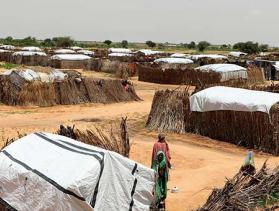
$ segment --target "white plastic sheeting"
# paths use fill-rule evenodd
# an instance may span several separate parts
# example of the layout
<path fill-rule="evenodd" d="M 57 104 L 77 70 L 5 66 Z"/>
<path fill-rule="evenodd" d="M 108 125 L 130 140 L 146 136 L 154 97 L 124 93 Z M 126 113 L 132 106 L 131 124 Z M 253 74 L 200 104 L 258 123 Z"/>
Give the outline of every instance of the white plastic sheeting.
<path fill-rule="evenodd" d="M 125 53 L 111 53 L 107 55 L 110 57 L 131 57 L 132 55 L 133 54 Z"/>
<path fill-rule="evenodd" d="M 13 56 L 19 56 L 17 55 L 26 56 L 37 56 L 35 55 L 40 56 L 47 56 L 47 54 L 43 52 L 37 52 L 33 51 L 35 52 L 31 51 L 17 51 L 19 52 L 15 52 L 14 51 Z"/>
<path fill-rule="evenodd" d="M 0 49 L 0 53 L 3 53 L 14 52 L 9 50 L 4 49 Z"/>
<path fill-rule="evenodd" d="M 131 54 L 132 52 L 132 50 L 131 49 L 121 48 L 110 48 L 109 51 L 111 53 L 122 53 Z"/>
<path fill-rule="evenodd" d="M 53 51 L 57 54 L 73 54 L 77 53 L 73 50 L 69 49 L 60 49 Z"/>
<path fill-rule="evenodd" d="M 164 63 L 177 64 L 192 64 L 193 62 L 192 60 L 184 58 L 159 58 L 161 59 L 157 59 L 153 62 L 158 63 L 162 63 L 160 62 Z"/>
<path fill-rule="evenodd" d="M 40 77 L 37 72 L 34 71 L 30 69 L 20 70 L 14 69 L 9 70 L 5 71 L 2 75 L 4 75 L 8 76 L 12 74 L 12 73 L 16 73 L 17 74 L 21 77 L 28 81 L 36 80 L 40 80 Z"/>
<path fill-rule="evenodd" d="M 0 153 L 0 198 L 17 210 L 23 211 L 38 210 L 77 211 L 77 210 L 92 211 L 94 205 L 94 211 L 123 210 L 147 211 L 153 199 L 152 192 L 154 187 L 155 173 L 154 171 L 116 153 L 75 141 L 66 137 L 47 133 L 35 133 L 22 138 L 6 147 Z"/>
<path fill-rule="evenodd" d="M 73 60 L 71 61 L 86 60 L 90 59 L 92 58 L 86 55 L 80 54 L 58 54 L 51 57 L 52 60 Z"/>
<path fill-rule="evenodd" d="M 33 51 L 39 52 L 43 51 L 38 47 L 30 46 L 26 46 L 28 47 L 24 47 L 23 46 L 22 51 L 32 51 L 35 52 Z"/>
<path fill-rule="evenodd" d="M 242 56 L 246 56 L 248 54 L 243 52 L 238 52 L 232 51 L 234 52 L 230 52 L 229 55 L 230 56 L 238 58 Z"/>
<path fill-rule="evenodd" d="M 279 94 L 275 93 L 251 90 L 236 88 L 218 86 L 216 87 L 212 87 L 201 91 L 195 94 L 190 97 L 190 110 L 192 111 L 201 112 L 214 111 L 225 110 L 236 111 L 257 112 L 255 111 L 263 112 L 269 114 L 271 107 L 275 104 L 279 102 Z"/>
<path fill-rule="evenodd" d="M 159 51 L 155 51 L 148 49 L 142 49 L 138 51 L 144 54 L 144 55 L 149 56 L 158 54 L 163 53 Z"/>
<path fill-rule="evenodd" d="M 79 54 L 83 54 L 88 56 L 92 56 L 90 57 L 94 56 L 94 52 L 89 50 L 81 50 L 77 51 Z"/>
<path fill-rule="evenodd" d="M 27 70 L 22 70 L 17 73 L 23 78 L 28 81 L 36 80 L 40 80 L 40 76 L 34 71 L 30 69 L 25 69 Z"/>
<path fill-rule="evenodd" d="M 228 80 L 241 78 L 246 79 L 248 78 L 247 69 L 243 67 L 233 64 L 209 64 L 211 65 L 206 65 L 199 67 L 196 68 L 196 70 L 204 71 L 207 72 L 211 71 L 216 72 L 221 74 L 221 81 L 226 81 Z"/>
<path fill-rule="evenodd" d="M 206 54 L 202 55 L 203 54 L 199 55 L 192 55 L 188 57 L 193 60 L 198 60 L 204 58 L 219 59 L 227 59 L 227 57 L 223 55 L 211 54 Z"/>
<path fill-rule="evenodd" d="M 49 75 L 50 81 L 62 81 L 66 79 L 67 78 L 67 74 L 64 73 L 59 70 L 55 69 L 54 71 L 53 69 Z"/>
<path fill-rule="evenodd" d="M 9 50 L 13 50 L 16 48 L 12 45 L 2 45 L 1 44 L 0 49 Z"/>
<path fill-rule="evenodd" d="M 79 50 L 80 50 L 84 49 L 78 46 L 74 46 L 69 48 L 76 51 Z"/>
<path fill-rule="evenodd" d="M 279 71 L 279 61 L 275 62 L 275 65 L 272 65 L 275 67 L 276 71 Z"/>
<path fill-rule="evenodd" d="M 173 54 L 169 57 L 176 58 L 187 58 L 189 55 L 179 53 L 175 53 Z"/>

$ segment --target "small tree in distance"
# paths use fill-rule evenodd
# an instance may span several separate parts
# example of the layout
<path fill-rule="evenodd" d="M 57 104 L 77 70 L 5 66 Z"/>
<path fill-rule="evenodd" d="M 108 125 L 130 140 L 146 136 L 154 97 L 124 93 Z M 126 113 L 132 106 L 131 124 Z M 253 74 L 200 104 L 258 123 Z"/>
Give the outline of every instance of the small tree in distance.
<path fill-rule="evenodd" d="M 156 47 L 156 43 L 152 41 L 146 41 L 146 45 L 151 48 L 152 48 Z"/>
<path fill-rule="evenodd" d="M 128 48 L 128 41 L 127 40 L 123 40 L 121 43 L 121 46 L 124 48 Z"/>
<path fill-rule="evenodd" d="M 104 43 L 109 46 L 113 43 L 112 42 L 111 40 L 105 40 Z"/>
<path fill-rule="evenodd" d="M 199 42 L 197 46 L 198 50 L 202 52 L 211 45 L 210 44 L 210 43 L 206 41 L 202 41 L 200 42 Z"/>
<path fill-rule="evenodd" d="M 196 44 L 193 40 L 191 43 L 186 46 L 190 49 L 195 49 L 196 48 Z"/>

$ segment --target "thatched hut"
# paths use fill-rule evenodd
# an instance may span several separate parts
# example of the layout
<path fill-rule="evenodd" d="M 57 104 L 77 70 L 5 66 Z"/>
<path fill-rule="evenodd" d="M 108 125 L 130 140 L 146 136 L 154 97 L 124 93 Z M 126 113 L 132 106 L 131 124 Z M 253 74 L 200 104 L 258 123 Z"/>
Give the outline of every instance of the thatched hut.
<path fill-rule="evenodd" d="M 0 62 L 11 62 L 13 53 L 14 52 L 10 50 L 0 49 Z"/>
<path fill-rule="evenodd" d="M 127 89 L 127 83 L 124 83 L 120 80 L 108 80 L 88 78 L 82 78 L 78 75 L 73 77 L 66 77 L 65 74 L 61 75 L 61 72 L 52 72 L 49 77 L 48 83 L 43 82 L 43 80 L 27 80 L 18 73 L 10 75 L 2 75 L 0 78 L 0 102 L 9 105 L 32 105 L 41 106 L 66 105 L 86 103 L 111 103 L 127 101 L 135 101 L 140 99 L 136 94 L 133 87 L 130 83 Z"/>
<path fill-rule="evenodd" d="M 42 52 L 42 49 L 38 48 L 40 47 L 31 46 L 28 46 L 24 47 L 20 50 L 25 51 L 38 52 Z"/>
<path fill-rule="evenodd" d="M 101 60 L 100 71 L 115 74 L 121 78 L 125 78 L 133 76 L 136 74 L 136 63 L 132 62 L 124 62 L 116 60 L 103 59 Z"/>
<path fill-rule="evenodd" d="M 95 48 L 91 50 L 94 52 L 94 56 L 98 58 L 107 58 L 108 56 L 108 52 L 109 54 L 108 49 Z"/>
<path fill-rule="evenodd" d="M 243 52 L 231 51 L 233 52 L 229 52 L 228 56 L 229 54 L 229 57 L 237 58 L 241 58 L 248 55 L 248 54 Z"/>
<path fill-rule="evenodd" d="M 266 79 L 269 80 L 279 80 L 279 75 L 277 69 L 276 61 L 269 60 L 265 60 L 258 58 L 257 57 L 254 61 L 254 64 L 258 67 L 263 69 L 265 76 Z"/>
<path fill-rule="evenodd" d="M 92 57 L 94 56 L 94 52 L 89 50 L 87 50 L 81 49 L 83 50 L 78 50 L 77 53 L 80 54 L 86 55 Z"/>
<path fill-rule="evenodd" d="M 56 55 L 55 55 L 50 58 L 50 66 L 55 68 L 68 69 L 87 69 L 90 62 L 91 57 L 86 55 L 80 54 L 58 54 Z"/>
<path fill-rule="evenodd" d="M 108 59 L 112 61 L 128 62 L 133 62 L 135 59 L 133 54 L 131 53 L 109 53 L 108 55 Z"/>
<path fill-rule="evenodd" d="M 151 62 L 158 58 L 166 56 L 166 54 L 160 51 L 156 51 L 148 49 L 142 49 L 135 52 L 135 58 L 137 62 Z"/>
<path fill-rule="evenodd" d="M 76 51 L 69 49 L 58 49 L 53 51 L 55 52 L 53 53 L 58 54 L 76 54 Z"/>
<path fill-rule="evenodd" d="M 32 66 L 48 66 L 48 57 L 46 53 L 37 51 L 20 51 L 12 53 L 12 57 L 11 62 L 17 64 L 22 64 Z"/>
<path fill-rule="evenodd" d="M 161 131 L 169 131 L 182 133 L 187 132 L 197 133 L 211 138 L 262 151 L 276 155 L 279 155 L 279 138 L 278 134 L 279 128 L 279 94 L 267 92 L 227 87 L 212 87 L 196 93 L 189 97 L 188 92 L 174 91 L 159 91 L 155 94 L 150 114 L 146 126 L 151 129 L 157 129 Z"/>
<path fill-rule="evenodd" d="M 14 49 L 15 51 L 15 46 L 11 45 L 0 45 L 0 49 L 13 51 Z"/>
<path fill-rule="evenodd" d="M 142 65 L 137 63 L 137 68 L 140 81 L 150 82 L 164 84 L 184 84 L 196 86 L 204 86 L 212 84 L 244 83 L 252 81 L 262 81 L 264 78 L 261 70 L 256 68 L 251 68 L 247 69 L 237 65 L 229 64 L 218 64 L 202 66 L 195 69 L 192 67 L 191 63 L 179 64 L 170 64 L 151 63 Z M 176 60 L 179 58 L 171 58 Z M 184 61 L 188 59 L 182 59 Z"/>
<path fill-rule="evenodd" d="M 170 57 L 173 58 L 189 58 L 189 54 L 177 53 L 172 54 Z"/>

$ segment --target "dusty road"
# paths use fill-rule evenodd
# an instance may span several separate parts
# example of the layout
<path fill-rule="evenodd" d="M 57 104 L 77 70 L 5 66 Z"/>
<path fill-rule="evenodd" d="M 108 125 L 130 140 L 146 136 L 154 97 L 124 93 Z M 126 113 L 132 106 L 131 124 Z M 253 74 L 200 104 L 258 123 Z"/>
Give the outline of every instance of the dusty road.
<path fill-rule="evenodd" d="M 153 96 L 156 89 L 169 87 L 173 88 L 176 86 L 165 86 L 152 84 L 142 83 L 134 81 L 138 95 L 144 100 L 138 102 L 122 103 L 105 105 L 99 104 L 91 104 L 68 106 L 60 106 L 45 108 L 23 107 L 12 107 L 0 105 L 0 142 L 4 140 L 9 137 L 15 137 L 17 132 L 24 133 L 28 133 L 40 130 L 45 131 L 54 132 L 60 124 L 76 124 L 78 128 L 82 128 L 91 127 L 95 124 L 109 127 L 111 122 L 118 119 L 123 116 L 128 116 L 131 135 L 132 145 L 131 158 L 148 166 L 150 165 L 151 150 L 153 144 L 156 139 L 156 132 L 150 132 L 144 128 L 144 123 L 150 110 Z M 246 150 L 229 144 L 216 141 L 203 137 L 190 134 L 183 135 L 167 134 L 168 139 L 172 155 L 172 161 L 174 168 L 170 173 L 170 177 L 169 188 L 176 186 L 180 189 L 178 193 L 168 193 L 167 206 L 169 211 L 191 210 L 196 208 L 204 203 L 208 195 L 213 187 L 221 187 L 224 183 L 226 177 L 230 178 L 236 173 L 243 161 L 245 156 Z M 256 165 L 259 167 L 268 157 L 271 167 L 279 163 L 279 158 L 269 156 L 265 154 L 256 153 Z"/>

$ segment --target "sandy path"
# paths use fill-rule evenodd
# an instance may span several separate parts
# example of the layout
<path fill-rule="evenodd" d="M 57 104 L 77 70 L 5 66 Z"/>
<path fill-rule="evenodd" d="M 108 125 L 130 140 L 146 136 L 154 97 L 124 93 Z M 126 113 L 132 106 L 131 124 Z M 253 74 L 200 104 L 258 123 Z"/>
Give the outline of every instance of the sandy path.
<path fill-rule="evenodd" d="M 150 165 L 151 150 L 153 144 L 156 139 L 156 133 L 147 131 L 144 127 L 144 123 L 151 106 L 154 90 L 169 87 L 173 88 L 177 86 L 165 86 L 138 82 L 134 81 L 135 86 L 139 95 L 143 100 L 138 102 L 122 103 L 105 105 L 99 104 L 91 104 L 68 106 L 58 106 L 46 108 L 18 107 L 12 107 L 0 105 L 0 141 L 7 137 L 14 137 L 17 131 L 22 132 L 32 132 L 37 130 L 54 131 L 58 128 L 59 124 L 76 124 L 78 128 L 91 127 L 93 123 L 97 124 L 101 123 L 108 125 L 113 120 L 118 119 L 122 116 L 128 116 L 130 127 L 132 144 L 131 158 L 148 166 Z M 219 187 L 223 185 L 225 181 L 225 177 L 230 177 L 234 175 L 244 160 L 246 150 L 229 144 L 216 141 L 207 138 L 189 134 L 183 135 L 168 134 L 168 139 L 172 155 L 172 161 L 174 168 L 170 173 L 169 189 L 177 185 L 180 191 L 174 194 L 169 192 L 167 202 L 168 211 L 190 210 L 196 208 L 204 202 L 213 187 Z M 256 163 L 259 167 L 268 157 L 270 165 L 274 166 L 279 163 L 279 158 L 272 157 L 265 154 L 256 153 Z"/>

